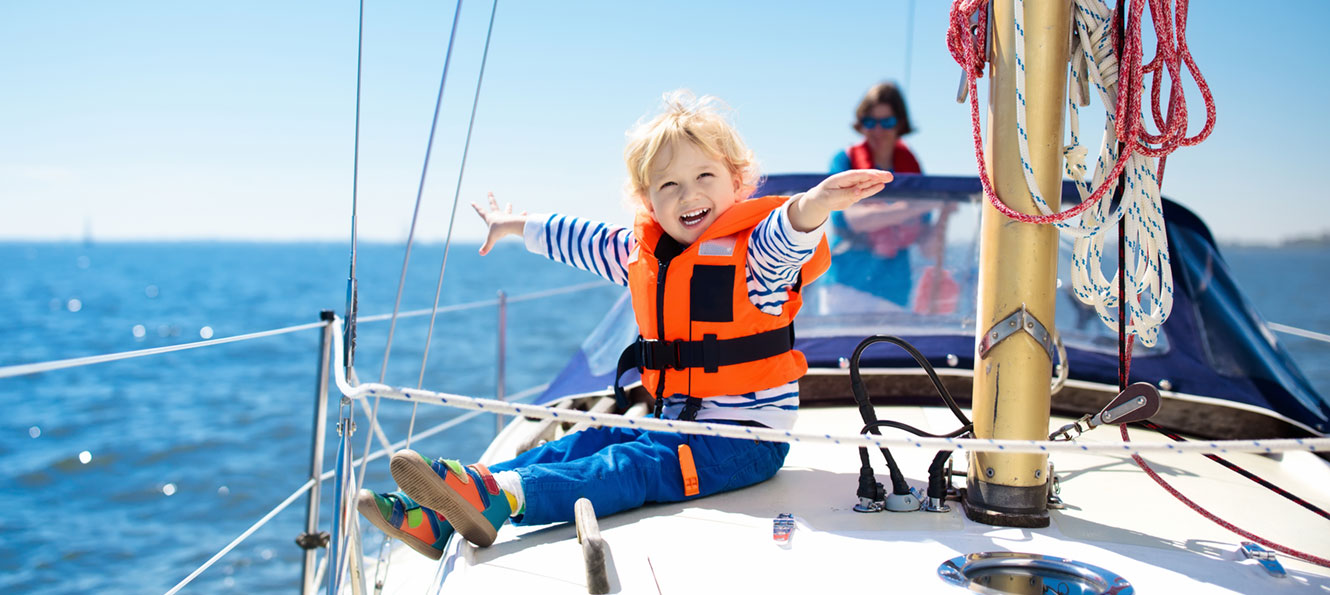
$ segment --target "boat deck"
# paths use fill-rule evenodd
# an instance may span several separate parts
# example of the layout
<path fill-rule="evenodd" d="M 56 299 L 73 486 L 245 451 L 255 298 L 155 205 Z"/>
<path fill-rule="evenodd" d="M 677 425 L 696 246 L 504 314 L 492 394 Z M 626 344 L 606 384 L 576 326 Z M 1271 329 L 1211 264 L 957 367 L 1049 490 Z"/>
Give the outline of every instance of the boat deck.
<path fill-rule="evenodd" d="M 610 549 L 612 593 L 806 593 L 865 587 L 898 592 L 945 592 L 950 588 L 938 576 L 938 567 L 948 559 L 973 552 L 1014 551 L 1069 558 L 1109 570 L 1127 579 L 1140 593 L 1180 592 L 1189 593 L 1330 593 L 1330 570 L 1280 555 L 1289 576 L 1277 579 L 1237 551 L 1242 538 L 1201 517 L 1161 489 L 1125 455 L 1058 454 L 1053 459 L 1066 509 L 1050 510 L 1051 526 L 1043 529 L 1000 528 L 971 522 L 954 500 L 948 513 L 855 513 L 859 461 L 854 448 L 829 444 L 794 444 L 780 474 L 764 484 L 695 501 L 650 506 L 600 519 L 600 530 Z M 406 548 L 396 549 L 384 593 L 473 592 L 587 593 L 585 572 L 575 527 L 571 523 L 533 527 L 504 526 L 495 545 L 478 549 L 455 537 L 441 562 L 432 562 Z M 1185 495 L 1235 525 L 1286 546 L 1324 557 L 1330 554 L 1330 530 L 1325 519 L 1198 455 L 1163 455 L 1146 458 L 1156 470 Z M 1330 464 L 1310 453 L 1296 452 L 1274 457 L 1235 453 L 1228 459 L 1323 508 L 1330 508 Z M 841 433 L 863 425 L 854 407 L 802 409 L 799 430 Z M 958 424 L 946 408 L 878 407 L 879 416 L 924 428 L 949 429 Z M 912 486 L 923 489 L 933 451 L 893 450 Z M 772 540 L 772 519 L 781 513 L 794 513 L 798 523 L 788 547 Z M 1084 441 L 1118 442 L 1116 426 L 1082 435 Z M 1168 440 L 1151 432 L 1132 431 L 1133 441 Z M 879 453 L 870 453 L 881 482 L 887 477 Z M 503 440 L 486 456 L 501 460 Z"/>

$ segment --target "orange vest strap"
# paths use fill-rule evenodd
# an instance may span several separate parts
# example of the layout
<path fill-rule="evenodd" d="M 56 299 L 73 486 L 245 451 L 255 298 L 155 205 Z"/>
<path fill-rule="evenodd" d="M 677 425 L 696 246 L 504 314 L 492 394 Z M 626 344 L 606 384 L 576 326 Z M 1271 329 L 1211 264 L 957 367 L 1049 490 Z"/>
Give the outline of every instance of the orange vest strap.
<path fill-rule="evenodd" d="M 685 496 L 693 496 L 700 493 L 700 488 L 699 481 L 693 456 L 690 447 L 686 444 L 680 444 L 678 447 L 678 452 Z"/>

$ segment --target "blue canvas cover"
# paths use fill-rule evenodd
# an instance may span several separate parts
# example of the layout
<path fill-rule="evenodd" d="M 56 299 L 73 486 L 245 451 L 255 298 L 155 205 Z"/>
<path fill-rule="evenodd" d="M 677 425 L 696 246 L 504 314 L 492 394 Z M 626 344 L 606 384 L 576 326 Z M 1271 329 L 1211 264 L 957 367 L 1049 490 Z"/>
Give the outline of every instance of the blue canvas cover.
<path fill-rule="evenodd" d="M 981 186 L 976 177 L 901 175 L 879 196 L 861 203 L 867 213 L 904 213 L 903 232 L 870 241 L 854 261 L 852 243 L 873 234 L 855 230 L 842 219 L 828 231 L 833 253 L 832 271 L 804 289 L 805 304 L 796 322 L 796 347 L 806 355 L 810 367 L 838 368 L 863 338 L 875 334 L 899 335 L 914 344 L 936 367 L 973 368 L 975 348 L 975 302 Z M 1130 380 L 1166 384 L 1174 392 L 1229 400 L 1278 413 L 1317 435 L 1330 429 L 1330 403 L 1313 388 L 1233 280 L 1208 228 L 1196 215 L 1176 202 L 1163 200 L 1175 287 L 1174 306 L 1155 347 L 1135 347 Z M 1070 240 L 1061 239 L 1056 325 L 1067 348 L 1071 379 L 1117 385 L 1117 334 L 1098 319 L 1092 307 L 1077 302 L 1070 290 Z M 542 403 L 567 395 L 605 391 L 612 383 L 619 352 L 638 336 L 626 292 L 540 398 Z M 789 195 L 811 188 L 826 176 L 818 174 L 773 175 L 764 180 L 757 195 Z M 917 364 L 903 351 L 883 344 L 863 353 L 862 367 L 909 368 Z M 1063 197 L 1078 197 L 1072 182 L 1064 183 Z M 863 260 L 864 253 L 877 255 L 887 266 Z M 628 372 L 622 381 L 626 385 L 639 381 L 636 372 Z M 1110 242 L 1104 253 L 1116 254 L 1116 243 Z"/>

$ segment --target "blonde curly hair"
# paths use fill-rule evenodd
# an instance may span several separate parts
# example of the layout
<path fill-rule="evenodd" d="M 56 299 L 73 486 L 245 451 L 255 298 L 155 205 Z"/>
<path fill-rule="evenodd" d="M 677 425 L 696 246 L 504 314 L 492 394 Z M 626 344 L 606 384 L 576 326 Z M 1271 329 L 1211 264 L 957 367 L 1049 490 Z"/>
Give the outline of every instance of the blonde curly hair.
<path fill-rule="evenodd" d="M 690 91 L 682 89 L 664 93 L 662 112 L 649 120 L 641 121 L 627 132 L 628 140 L 624 155 L 629 177 L 627 192 L 640 201 L 647 201 L 650 185 L 649 172 L 660 151 L 672 143 L 685 140 L 692 143 L 710 157 L 725 163 L 734 179 L 740 181 L 742 194 L 745 198 L 755 190 L 760 177 L 755 157 L 726 117 L 729 108 L 720 100 L 712 96 L 695 97 Z"/>

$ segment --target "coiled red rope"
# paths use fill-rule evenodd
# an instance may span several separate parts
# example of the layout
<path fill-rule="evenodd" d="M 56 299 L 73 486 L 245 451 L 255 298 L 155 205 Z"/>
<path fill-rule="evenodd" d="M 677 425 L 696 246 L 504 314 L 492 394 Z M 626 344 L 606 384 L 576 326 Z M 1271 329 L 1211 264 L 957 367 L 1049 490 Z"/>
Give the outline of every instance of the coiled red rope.
<path fill-rule="evenodd" d="M 993 189 L 985 167 L 977 95 L 977 79 L 982 77 L 986 60 L 988 0 L 955 0 L 952 6 L 947 41 L 949 51 L 966 74 L 969 92 L 974 143 L 980 179 L 986 196 L 995 209 L 1013 219 L 1027 223 L 1046 224 L 1066 220 L 1093 206 L 1116 185 L 1130 155 L 1136 151 L 1148 157 L 1163 159 L 1177 148 L 1201 143 L 1213 130 L 1216 114 L 1212 95 L 1186 44 L 1187 0 L 1174 0 L 1176 11 L 1170 6 L 1170 0 L 1149 0 L 1156 37 L 1156 54 L 1148 64 L 1143 64 L 1141 32 L 1141 20 L 1146 0 L 1132 0 L 1129 9 L 1130 18 L 1123 43 L 1115 49 L 1120 68 L 1115 116 L 1115 131 L 1123 147 L 1109 176 L 1086 200 L 1068 210 L 1047 215 L 1033 215 L 1016 211 L 1005 204 Z M 1181 78 L 1184 64 L 1204 98 L 1206 121 L 1201 131 L 1190 137 L 1186 136 L 1188 111 Z M 1154 135 L 1145 130 L 1142 115 L 1143 82 L 1147 74 L 1154 74 L 1151 89 L 1152 118 L 1160 132 Z M 1162 78 L 1166 69 L 1170 82 L 1168 106 L 1161 109 Z"/>

